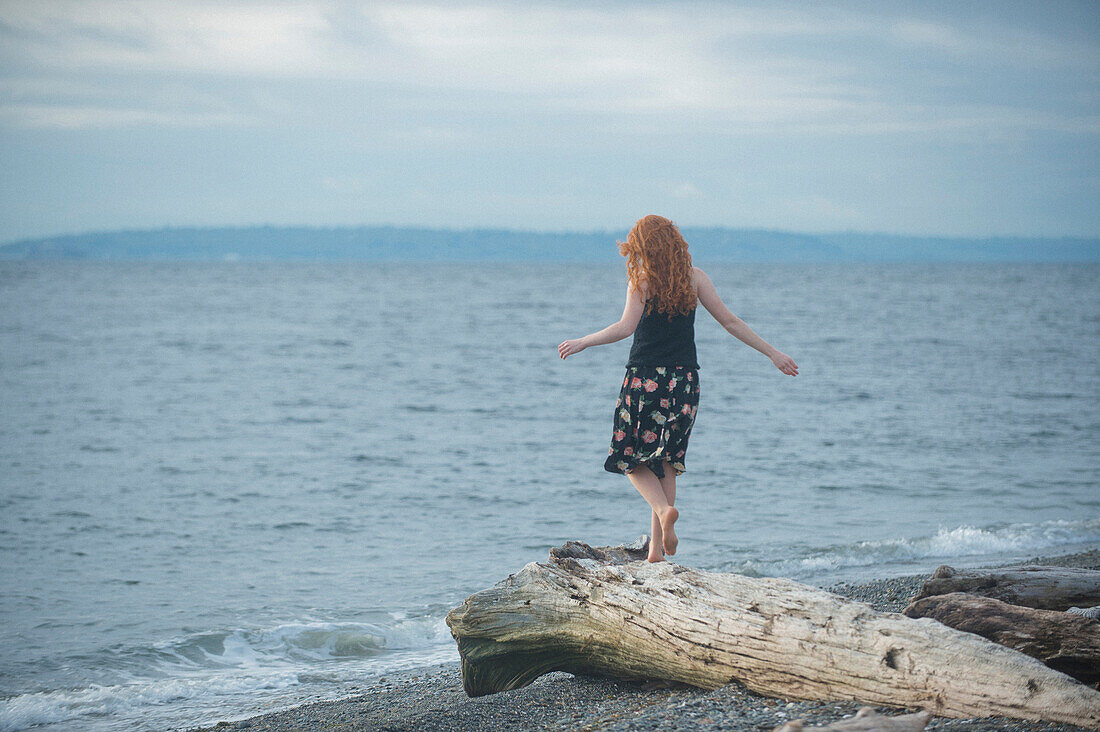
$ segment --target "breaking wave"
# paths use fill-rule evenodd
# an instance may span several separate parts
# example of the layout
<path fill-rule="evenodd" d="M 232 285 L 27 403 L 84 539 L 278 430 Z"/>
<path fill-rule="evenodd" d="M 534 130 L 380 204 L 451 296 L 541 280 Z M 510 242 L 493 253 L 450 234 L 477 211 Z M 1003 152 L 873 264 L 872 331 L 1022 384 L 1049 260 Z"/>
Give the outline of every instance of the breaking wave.
<path fill-rule="evenodd" d="M 942 559 L 965 564 L 968 559 L 980 561 L 984 558 L 1003 558 L 1100 542 L 1100 518 L 1078 520 L 1054 520 L 1037 523 L 1000 524 L 983 527 L 968 525 L 941 527 L 933 536 L 857 542 L 807 550 L 803 555 L 773 560 L 750 559 L 716 568 L 753 576 L 783 576 L 799 579 L 833 578 L 837 572 L 844 572 L 846 578 L 858 576 L 852 569 L 875 567 L 874 577 L 882 577 L 884 565 L 903 571 L 911 571 L 916 564 L 924 571 L 930 571 L 929 560 Z"/>
<path fill-rule="evenodd" d="M 208 709 L 212 723 L 237 713 L 239 717 L 269 709 L 273 703 L 289 707 L 309 696 L 311 688 L 323 686 L 327 696 L 351 693 L 363 680 L 406 668 L 414 668 L 457 659 L 457 653 L 441 612 L 415 617 L 393 612 L 391 623 L 306 621 L 263 628 L 219 630 L 197 633 L 150 646 L 102 651 L 95 665 L 121 680 L 117 683 L 26 693 L 0 700 L 0 730 L 8 732 L 42 724 L 51 730 L 85 729 L 92 720 L 96 729 L 168 728 L 196 724 L 195 713 Z"/>

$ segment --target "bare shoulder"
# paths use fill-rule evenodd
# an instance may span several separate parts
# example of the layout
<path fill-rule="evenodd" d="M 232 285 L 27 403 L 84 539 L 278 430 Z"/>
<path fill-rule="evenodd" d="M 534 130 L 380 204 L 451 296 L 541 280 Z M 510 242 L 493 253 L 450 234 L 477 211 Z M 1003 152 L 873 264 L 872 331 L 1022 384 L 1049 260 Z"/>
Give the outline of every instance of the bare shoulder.
<path fill-rule="evenodd" d="M 699 301 L 714 318 L 725 327 L 736 318 L 723 302 L 711 280 L 702 269 L 695 267 L 694 273 Z"/>

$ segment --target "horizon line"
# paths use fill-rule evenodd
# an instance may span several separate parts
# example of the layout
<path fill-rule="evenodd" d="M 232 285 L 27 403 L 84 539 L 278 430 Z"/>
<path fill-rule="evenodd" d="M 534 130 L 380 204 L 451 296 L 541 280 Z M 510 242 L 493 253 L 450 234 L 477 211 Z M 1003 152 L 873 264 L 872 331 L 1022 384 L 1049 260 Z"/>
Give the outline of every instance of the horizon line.
<path fill-rule="evenodd" d="M 0 247 L 43 240 L 95 235 L 124 234 L 196 230 L 243 230 L 266 229 L 286 230 L 297 229 L 330 230 L 381 229 L 410 230 L 441 232 L 487 232 L 547 235 L 603 235 L 612 236 L 630 231 L 629 228 L 530 229 L 493 225 L 458 226 L 454 227 L 417 224 L 371 223 L 355 224 L 263 224 L 168 224 L 156 227 L 135 227 L 92 229 L 47 235 L 26 236 L 0 241 Z M 1002 240 L 1055 240 L 1100 241 L 1100 233 L 1093 235 L 1055 234 L 996 234 L 974 235 L 920 234 L 850 229 L 808 231 L 760 226 L 708 225 L 677 224 L 681 230 L 706 230 L 745 231 L 790 234 L 805 236 L 838 236 L 849 235 L 909 239 L 985 241 Z"/>

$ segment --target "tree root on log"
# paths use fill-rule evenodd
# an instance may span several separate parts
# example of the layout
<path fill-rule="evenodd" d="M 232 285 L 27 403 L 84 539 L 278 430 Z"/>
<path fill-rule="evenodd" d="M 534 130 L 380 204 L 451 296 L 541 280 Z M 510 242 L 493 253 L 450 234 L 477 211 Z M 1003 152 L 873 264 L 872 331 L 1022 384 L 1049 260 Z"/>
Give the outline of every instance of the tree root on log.
<path fill-rule="evenodd" d="M 804 699 L 851 700 L 876 705 L 925 709 L 939 716 L 962 717 L 999 716 L 1064 722 L 1100 728 L 1100 692 L 1016 651 L 927 618 L 913 619 L 897 613 L 879 613 L 868 605 L 790 580 L 707 572 L 670 563 L 641 561 L 646 546 L 593 548 L 575 541 L 553 550 L 549 562 L 529 564 L 493 587 L 474 594 L 447 615 L 447 621 L 461 653 L 464 688 L 471 697 L 522 687 L 547 672 L 593 673 L 628 679 L 665 679 L 713 689 L 736 680 L 758 694 Z"/>

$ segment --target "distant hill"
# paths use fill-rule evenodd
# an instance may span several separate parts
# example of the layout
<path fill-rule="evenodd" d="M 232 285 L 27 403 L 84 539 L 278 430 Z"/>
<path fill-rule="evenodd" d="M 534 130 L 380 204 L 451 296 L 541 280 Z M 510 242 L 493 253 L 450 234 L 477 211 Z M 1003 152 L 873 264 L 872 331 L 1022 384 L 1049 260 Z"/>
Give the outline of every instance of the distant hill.
<path fill-rule="evenodd" d="M 616 241 L 625 238 L 627 231 L 545 233 L 495 229 L 452 230 L 405 227 L 261 227 L 181 228 L 90 233 L 22 240 L 0 245 L 0 260 L 217 261 L 617 261 Z M 855 233 L 811 234 L 755 229 L 683 228 L 692 251 L 701 261 L 756 262 L 977 262 L 981 261 L 1030 262 L 1100 261 L 1100 238 L 999 238 L 977 239 L 903 236 Z"/>

